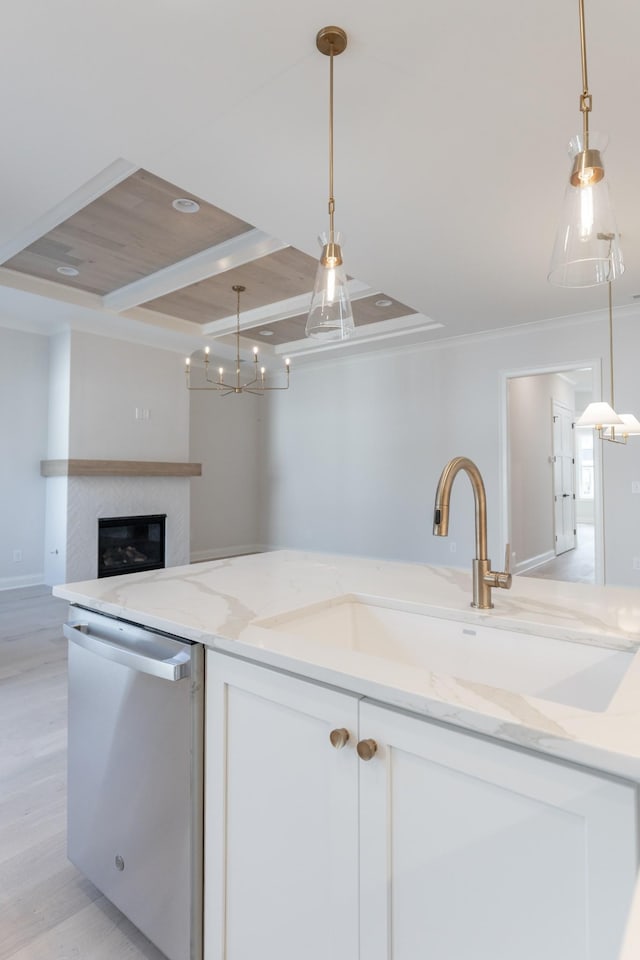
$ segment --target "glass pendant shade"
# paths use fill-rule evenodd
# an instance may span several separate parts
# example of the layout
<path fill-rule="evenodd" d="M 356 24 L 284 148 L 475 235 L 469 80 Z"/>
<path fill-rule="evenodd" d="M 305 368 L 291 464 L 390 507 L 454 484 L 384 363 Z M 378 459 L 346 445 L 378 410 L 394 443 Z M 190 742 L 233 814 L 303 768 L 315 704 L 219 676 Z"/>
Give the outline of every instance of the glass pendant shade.
<path fill-rule="evenodd" d="M 319 237 L 322 252 L 318 266 L 306 328 L 306 336 L 325 341 L 339 341 L 348 338 L 354 330 L 354 320 L 348 290 L 347 278 L 344 269 L 340 242 L 341 238 L 340 233 L 335 233 L 333 241 L 324 234 Z"/>
<path fill-rule="evenodd" d="M 576 421 L 576 427 L 604 428 L 613 426 L 620 429 L 623 425 L 623 420 L 615 412 L 608 402 L 593 402 L 588 405 L 584 412 Z"/>
<path fill-rule="evenodd" d="M 548 277 L 550 282 L 563 287 L 587 287 L 614 280 L 624 272 L 624 266 L 617 227 L 609 195 L 608 184 L 602 161 L 602 154 L 606 146 L 606 137 L 591 132 L 586 150 L 583 134 L 578 134 L 570 141 L 569 152 L 572 162 L 571 174 L 566 189 Z"/>

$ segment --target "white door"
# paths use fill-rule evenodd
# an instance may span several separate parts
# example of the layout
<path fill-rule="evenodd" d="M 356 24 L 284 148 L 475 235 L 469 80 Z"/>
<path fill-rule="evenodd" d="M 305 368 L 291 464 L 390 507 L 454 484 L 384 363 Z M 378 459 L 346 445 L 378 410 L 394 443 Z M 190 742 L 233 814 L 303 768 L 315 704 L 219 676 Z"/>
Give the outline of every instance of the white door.
<path fill-rule="evenodd" d="M 360 763 L 361 819 L 361 960 L 585 960 L 614 960 L 618 955 L 636 874 L 636 793 L 635 788 L 474 736 L 361 701 L 360 737 L 375 740 L 379 748 L 372 760 Z"/>
<path fill-rule="evenodd" d="M 358 698 L 208 650 L 205 794 L 205 958 L 214 960 L 358 960 L 358 762 L 355 754 Z M 330 732 L 343 729 L 350 738 L 341 750 L 331 746 Z"/>
<path fill-rule="evenodd" d="M 576 547 L 575 508 L 575 453 L 573 420 L 575 414 L 558 401 L 552 400 L 553 442 L 553 473 L 554 507 L 555 555 L 559 555 Z"/>

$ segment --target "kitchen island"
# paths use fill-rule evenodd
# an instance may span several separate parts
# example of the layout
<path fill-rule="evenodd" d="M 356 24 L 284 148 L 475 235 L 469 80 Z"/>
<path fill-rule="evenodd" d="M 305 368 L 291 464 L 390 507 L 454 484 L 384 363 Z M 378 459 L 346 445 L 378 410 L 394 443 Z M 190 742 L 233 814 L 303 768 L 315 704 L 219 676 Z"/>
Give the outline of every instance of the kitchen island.
<path fill-rule="evenodd" d="M 53 593 L 77 604 L 204 644 L 207 649 L 206 869 L 206 960 L 243 960 L 251 956 L 344 960 L 410 959 L 422 949 L 441 959 L 521 957 L 616 960 L 637 869 L 637 786 L 640 780 L 640 604 L 637 591 L 522 579 L 495 597 L 495 610 L 471 610 L 470 576 L 462 570 L 284 551 L 57 587 Z M 446 669 L 448 649 L 457 650 L 459 667 Z M 455 632 L 441 642 L 452 621 Z"/>

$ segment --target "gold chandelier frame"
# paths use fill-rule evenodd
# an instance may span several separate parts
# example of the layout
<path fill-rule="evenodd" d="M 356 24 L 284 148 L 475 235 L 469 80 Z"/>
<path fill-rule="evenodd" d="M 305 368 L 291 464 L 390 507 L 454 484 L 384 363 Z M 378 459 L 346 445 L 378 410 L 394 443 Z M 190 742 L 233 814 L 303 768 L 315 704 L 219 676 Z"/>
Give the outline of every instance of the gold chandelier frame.
<path fill-rule="evenodd" d="M 224 379 L 224 367 L 218 367 L 217 378 L 211 378 L 210 361 L 210 346 L 205 347 L 204 355 L 205 385 L 192 385 L 191 380 L 191 359 L 187 358 L 185 364 L 186 389 L 193 391 L 217 391 L 220 396 L 235 395 L 246 393 L 261 396 L 270 391 L 290 389 L 290 358 L 285 359 L 286 385 L 268 385 L 265 379 L 267 371 L 264 366 L 259 366 L 259 347 L 253 346 L 253 365 L 254 369 L 252 379 L 243 383 L 241 379 L 240 330 L 240 296 L 246 289 L 245 285 L 235 284 L 231 288 L 237 295 L 236 320 L 236 335 L 235 382 L 229 383 Z"/>

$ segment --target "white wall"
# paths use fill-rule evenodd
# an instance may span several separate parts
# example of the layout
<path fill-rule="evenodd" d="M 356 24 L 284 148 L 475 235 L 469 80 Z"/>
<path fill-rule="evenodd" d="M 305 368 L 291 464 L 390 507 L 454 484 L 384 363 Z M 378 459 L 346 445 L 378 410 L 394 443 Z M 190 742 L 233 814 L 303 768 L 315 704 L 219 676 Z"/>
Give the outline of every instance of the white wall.
<path fill-rule="evenodd" d="M 640 568 L 640 495 L 631 493 L 631 480 L 640 480 L 640 437 L 630 438 L 626 446 L 604 443 L 604 459 L 603 468 L 606 497 L 605 508 L 606 582 L 640 586 L 640 569 L 633 570 L 633 562 L 636 558 Z M 638 358 L 640 354 L 640 315 L 614 318 L 615 352 L 615 409 L 623 413 L 632 412 L 640 419 L 640 379 L 638 375 Z"/>
<path fill-rule="evenodd" d="M 271 398 L 272 412 L 266 446 L 268 453 L 265 499 L 268 504 L 268 541 L 275 546 L 288 546 L 468 566 L 473 554 L 473 499 L 466 478 L 458 477 L 453 490 L 449 540 L 431 536 L 434 493 L 442 466 L 454 455 L 467 455 L 481 468 L 487 489 L 490 557 L 501 568 L 505 550 L 501 535 L 504 384 L 506 375 L 551 367 L 587 366 L 595 358 L 608 356 L 607 320 L 605 316 L 576 323 L 548 325 L 442 344 L 415 346 L 397 352 L 338 360 L 324 353 L 315 365 L 293 369 L 291 391 Z M 607 582 L 640 586 L 640 571 L 632 571 L 632 556 L 640 554 L 640 496 L 631 497 L 630 480 L 640 477 L 640 437 L 627 446 L 604 450 L 605 498 L 605 573 Z M 616 386 L 621 408 L 640 411 L 640 398 L 634 365 L 640 350 L 640 324 L 637 316 L 617 322 Z M 449 553 L 449 543 L 456 543 L 456 554 Z"/>
<path fill-rule="evenodd" d="M 192 480 L 191 495 L 191 556 L 194 561 L 251 552 L 262 549 L 261 512 L 264 424 L 268 406 L 267 399 L 249 395 L 235 395 L 221 396 L 213 391 L 193 391 L 190 395 L 190 459 L 202 463 L 203 476 Z"/>
<path fill-rule="evenodd" d="M 71 350 L 71 336 L 68 330 L 49 337 L 49 383 L 48 408 L 47 459 L 68 459 L 70 418 Z"/>
<path fill-rule="evenodd" d="M 193 481 L 192 528 L 194 554 L 265 545 L 322 549 L 467 567 L 473 552 L 473 499 L 466 478 L 459 477 L 454 488 L 449 539 L 434 538 L 431 533 L 433 496 L 442 465 L 453 455 L 467 454 L 481 467 L 487 488 L 490 556 L 501 567 L 501 479 L 502 385 L 505 375 L 547 366 L 582 364 L 608 354 L 607 318 L 564 326 L 534 328 L 437 346 L 424 345 L 346 360 L 324 353 L 314 366 L 295 365 L 290 391 L 262 399 L 192 395 L 192 452 L 188 454 L 188 395 L 183 386 L 183 367 L 176 354 L 74 332 L 72 355 L 81 363 L 74 384 L 68 451 L 63 450 L 65 401 L 62 387 L 53 390 L 61 411 L 47 451 L 47 337 L 0 328 L 1 448 L 19 455 L 0 464 L 0 586 L 12 584 L 18 575 L 33 583 L 42 580 L 45 482 L 39 475 L 39 459 L 64 456 L 129 459 L 202 459 L 206 475 Z M 640 496 L 631 493 L 631 481 L 640 479 L 640 438 L 631 439 L 626 447 L 604 444 L 606 582 L 640 586 L 640 571 L 633 571 L 633 559 L 640 556 Z M 640 382 L 635 371 L 640 350 L 640 316 L 616 317 L 616 407 L 640 415 Z M 64 336 L 52 341 L 52 384 L 64 365 Z M 22 547 L 14 538 L 15 505 L 26 504 L 27 520 Z M 135 406 L 151 409 L 149 421 L 135 421 Z M 23 567 L 12 562 L 13 549 L 23 549 Z M 238 400 L 251 405 L 230 410 L 223 407 Z"/>
<path fill-rule="evenodd" d="M 573 388 L 564 378 L 556 374 L 539 375 L 513 378 L 508 381 L 509 461 L 511 549 L 514 559 L 514 571 L 521 572 L 534 561 L 540 562 L 555 556 L 554 541 L 553 468 L 553 443 L 552 401 L 558 401 L 574 413 L 575 397 Z"/>
<path fill-rule="evenodd" d="M 184 384 L 183 361 L 173 352 L 77 331 L 71 333 L 71 364 L 69 458 L 100 459 L 187 460 L 189 453 L 189 399 Z M 149 410 L 149 419 L 136 419 L 136 408 Z"/>
<path fill-rule="evenodd" d="M 0 327 L 0 589 L 42 582 L 45 502 L 45 481 L 40 475 L 40 460 L 47 456 L 48 339 L 43 336 Z M 22 560 L 14 563 L 14 550 L 21 550 Z"/>
<path fill-rule="evenodd" d="M 292 370 L 290 391 L 270 397 L 272 414 L 267 434 L 268 540 L 276 545 L 414 560 L 424 559 L 426 530 L 430 523 L 439 457 L 433 458 L 433 449 L 443 449 L 441 368 L 422 350 L 416 348 L 410 352 L 378 354 L 364 358 L 337 361 L 325 354 L 321 364 Z M 446 544 L 441 556 L 449 556 Z"/>
<path fill-rule="evenodd" d="M 47 459 L 67 459 L 69 455 L 71 360 L 71 331 L 64 331 L 49 337 L 49 380 L 48 415 Z M 51 584 L 65 582 L 66 570 L 68 480 L 66 476 L 46 479 L 46 504 L 44 542 L 44 583 Z"/>

